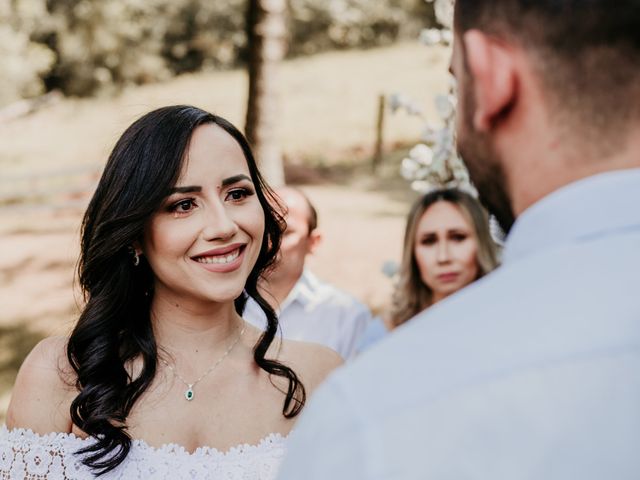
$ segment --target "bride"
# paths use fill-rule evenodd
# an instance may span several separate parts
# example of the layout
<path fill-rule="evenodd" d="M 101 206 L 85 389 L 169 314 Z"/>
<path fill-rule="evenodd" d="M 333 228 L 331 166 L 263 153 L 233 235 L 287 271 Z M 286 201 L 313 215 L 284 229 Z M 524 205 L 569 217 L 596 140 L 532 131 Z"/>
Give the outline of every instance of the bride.
<path fill-rule="evenodd" d="M 272 479 L 284 451 L 284 442 L 308 395 L 340 361 L 337 354 L 321 346 L 279 340 L 276 314 L 255 287 L 261 275 L 274 262 L 284 224 L 275 199 L 261 177 L 245 137 L 226 120 L 191 106 L 171 106 L 152 111 L 131 125 L 115 145 L 83 220 L 78 278 L 85 296 L 85 306 L 69 338 L 47 338 L 35 347 L 20 369 L 7 415 L 7 426 L 0 432 L 0 477 L 33 479 L 142 478 Z M 241 315 L 248 294 L 263 308 L 269 321 L 265 333 L 245 324 Z"/>

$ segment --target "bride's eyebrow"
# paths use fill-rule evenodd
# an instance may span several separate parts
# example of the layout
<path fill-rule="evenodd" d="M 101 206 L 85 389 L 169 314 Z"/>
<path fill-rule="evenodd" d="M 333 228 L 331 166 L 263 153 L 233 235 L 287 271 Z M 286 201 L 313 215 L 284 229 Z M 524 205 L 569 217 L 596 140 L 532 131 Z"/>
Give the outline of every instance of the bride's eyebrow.
<path fill-rule="evenodd" d="M 174 187 L 169 190 L 169 195 L 176 193 L 197 193 L 202 191 L 202 187 L 193 185 L 194 186 L 186 186 Z M 252 179 L 248 176 L 244 174 L 238 174 L 224 179 L 221 183 L 222 187 L 228 186 L 243 180 L 246 180 L 252 182 Z"/>
<path fill-rule="evenodd" d="M 248 176 L 244 174 L 239 174 L 227 178 L 223 180 L 222 181 L 221 183 L 222 187 L 227 187 L 225 186 L 231 185 L 240 181 L 245 180 L 252 182 L 252 179 Z"/>
<path fill-rule="evenodd" d="M 181 187 L 174 187 L 169 190 L 169 195 L 176 193 L 187 193 L 200 192 L 202 191 L 202 187 L 198 186 L 185 186 Z"/>

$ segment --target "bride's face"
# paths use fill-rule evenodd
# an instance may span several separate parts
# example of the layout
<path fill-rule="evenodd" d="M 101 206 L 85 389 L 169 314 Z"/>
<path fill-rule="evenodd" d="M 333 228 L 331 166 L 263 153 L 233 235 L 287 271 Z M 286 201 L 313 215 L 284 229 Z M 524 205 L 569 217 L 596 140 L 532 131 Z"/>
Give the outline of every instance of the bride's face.
<path fill-rule="evenodd" d="M 233 137 L 215 124 L 206 124 L 197 128 L 192 135 L 179 180 L 162 206 L 152 217 L 144 233 L 143 251 L 155 276 L 154 295 L 170 298 L 177 304 L 182 301 L 231 302 L 240 295 L 259 254 L 264 232 L 264 213 L 260 203 L 242 150 Z"/>

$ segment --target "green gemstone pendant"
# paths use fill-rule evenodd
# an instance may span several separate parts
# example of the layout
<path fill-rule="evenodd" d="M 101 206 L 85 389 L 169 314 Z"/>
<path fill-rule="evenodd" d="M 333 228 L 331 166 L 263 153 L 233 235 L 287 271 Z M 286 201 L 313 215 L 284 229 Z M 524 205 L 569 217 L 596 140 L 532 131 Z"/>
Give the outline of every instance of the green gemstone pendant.
<path fill-rule="evenodd" d="M 193 400 L 194 396 L 193 388 L 192 390 L 193 385 L 188 385 L 189 388 L 185 391 L 185 394 L 184 394 L 187 401 L 189 401 Z"/>

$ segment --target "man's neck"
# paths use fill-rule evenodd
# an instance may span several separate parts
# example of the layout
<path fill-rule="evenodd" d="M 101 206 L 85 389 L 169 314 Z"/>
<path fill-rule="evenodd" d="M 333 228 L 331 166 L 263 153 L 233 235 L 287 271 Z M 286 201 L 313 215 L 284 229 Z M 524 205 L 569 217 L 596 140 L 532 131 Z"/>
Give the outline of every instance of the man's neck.
<path fill-rule="evenodd" d="M 259 289 L 261 294 L 274 309 L 278 310 L 287 298 L 297 283 L 301 276 L 296 278 L 294 277 L 279 278 L 275 279 L 269 277 L 268 282 L 260 284 Z"/>
<path fill-rule="evenodd" d="M 510 195 L 514 212 L 516 216 L 544 197 L 565 186 L 591 176 L 611 171 L 640 168 L 640 135 L 632 135 L 626 141 L 621 143 L 618 151 L 607 156 L 590 156 L 583 150 L 580 155 L 568 153 L 568 150 L 557 144 L 538 151 L 522 149 L 520 161 L 511 162 L 512 170 L 507 172 Z"/>
<path fill-rule="evenodd" d="M 595 175 L 612 171 L 616 171 L 635 168 L 640 168 L 640 161 L 620 161 L 603 163 L 585 166 L 584 168 L 576 168 L 573 172 L 560 171 L 556 172 L 552 179 L 544 184 L 544 188 L 537 189 L 536 191 L 527 191 L 527 185 L 519 186 L 512 182 L 512 191 L 516 193 L 519 189 L 523 194 L 518 195 L 514 193 L 512 197 L 514 209 L 514 213 L 518 216 L 532 205 L 548 195 L 570 184 L 589 177 Z"/>

